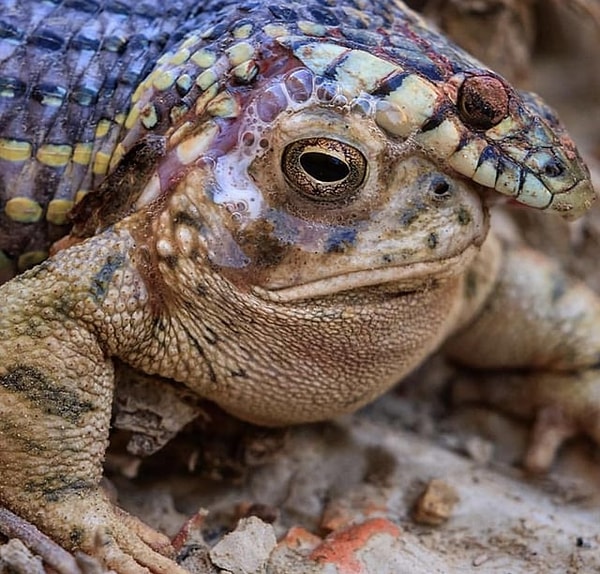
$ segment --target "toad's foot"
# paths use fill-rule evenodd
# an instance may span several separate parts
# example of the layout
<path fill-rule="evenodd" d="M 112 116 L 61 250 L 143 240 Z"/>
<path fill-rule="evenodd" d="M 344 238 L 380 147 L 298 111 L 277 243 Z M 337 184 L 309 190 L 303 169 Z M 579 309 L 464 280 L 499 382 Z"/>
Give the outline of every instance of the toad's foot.
<path fill-rule="evenodd" d="M 535 422 L 531 444 L 525 458 L 525 467 L 539 472 L 548 468 L 561 444 L 575 433 L 586 433 L 600 444 L 600 372 L 599 368 L 600 346 L 600 297 L 587 286 L 570 276 L 555 262 L 540 253 L 526 247 L 501 245 L 500 268 L 492 283 L 492 289 L 482 297 L 484 301 L 471 322 L 467 322 L 446 347 L 447 354 L 457 362 L 478 370 L 478 384 L 460 392 L 463 397 L 492 403 L 508 411 L 533 418 Z M 483 254 L 472 270 L 475 290 L 478 277 L 484 275 L 486 261 Z"/>
<path fill-rule="evenodd" d="M 600 373 L 596 370 L 589 370 L 579 373 L 550 373 L 485 375 L 481 377 L 468 378 L 455 385 L 454 395 L 457 402 L 481 402 L 494 405 L 505 411 L 522 417 L 533 418 L 534 422 L 529 445 L 523 461 L 524 467 L 531 472 L 545 471 L 550 467 L 559 449 L 566 440 L 578 434 L 587 434 L 600 446 Z"/>
<path fill-rule="evenodd" d="M 112 506 L 102 493 L 97 492 L 80 496 L 76 495 L 58 502 L 45 502 L 36 516 L 36 521 L 52 538 L 73 549 L 82 551 L 96 558 L 109 569 L 119 574 L 187 574 L 187 571 L 177 565 L 169 556 L 173 555 L 174 551 L 167 537 L 157 532 L 125 512 Z M 41 554 L 43 558 L 61 574 L 73 574 L 79 572 L 74 560 L 66 560 L 54 550 L 48 555 L 48 539 L 34 527 L 15 517 L 7 522 L 13 526 L 11 534 L 21 537 L 32 550 Z M 6 526 L 4 519 L 2 526 Z"/>

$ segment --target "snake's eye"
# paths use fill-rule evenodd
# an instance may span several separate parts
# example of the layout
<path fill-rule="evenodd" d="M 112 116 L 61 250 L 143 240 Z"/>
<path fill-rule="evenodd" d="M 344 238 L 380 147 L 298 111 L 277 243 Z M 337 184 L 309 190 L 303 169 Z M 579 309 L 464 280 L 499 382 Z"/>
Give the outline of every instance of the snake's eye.
<path fill-rule="evenodd" d="M 469 126 L 475 129 L 487 130 L 497 125 L 508 115 L 509 96 L 506 87 L 502 81 L 492 76 L 481 75 L 467 78 L 462 84 L 458 93 L 458 108 L 461 119 Z"/>
<path fill-rule="evenodd" d="M 353 199 L 367 175 L 367 160 L 359 150 L 343 142 L 327 138 L 308 138 L 293 142 L 286 147 L 281 157 L 281 166 L 286 179 L 293 189 L 305 197 L 314 201 L 327 203 L 340 202 L 346 202 Z"/>

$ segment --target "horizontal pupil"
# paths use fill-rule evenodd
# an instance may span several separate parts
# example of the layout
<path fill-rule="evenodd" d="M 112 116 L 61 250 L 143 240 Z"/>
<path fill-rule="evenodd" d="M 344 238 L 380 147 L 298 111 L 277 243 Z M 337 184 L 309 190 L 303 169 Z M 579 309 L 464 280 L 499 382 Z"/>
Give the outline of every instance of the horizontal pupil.
<path fill-rule="evenodd" d="M 350 171 L 349 167 L 345 162 L 334 156 L 328 154 L 316 152 L 305 152 L 300 157 L 300 163 L 303 168 L 310 176 L 319 181 L 326 182 L 335 182 L 343 180 L 349 175 Z"/>

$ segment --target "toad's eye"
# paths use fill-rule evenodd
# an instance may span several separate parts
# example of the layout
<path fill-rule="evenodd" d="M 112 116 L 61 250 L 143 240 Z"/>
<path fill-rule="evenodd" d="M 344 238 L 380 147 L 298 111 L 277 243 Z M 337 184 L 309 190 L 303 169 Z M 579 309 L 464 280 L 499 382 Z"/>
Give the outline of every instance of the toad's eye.
<path fill-rule="evenodd" d="M 367 168 L 367 160 L 359 150 L 343 142 L 327 138 L 308 138 L 293 142 L 286 147 L 281 157 L 281 165 L 285 178 L 295 191 L 313 201 L 329 203 L 338 202 L 346 202 L 353 199 L 357 193 L 366 176 Z"/>

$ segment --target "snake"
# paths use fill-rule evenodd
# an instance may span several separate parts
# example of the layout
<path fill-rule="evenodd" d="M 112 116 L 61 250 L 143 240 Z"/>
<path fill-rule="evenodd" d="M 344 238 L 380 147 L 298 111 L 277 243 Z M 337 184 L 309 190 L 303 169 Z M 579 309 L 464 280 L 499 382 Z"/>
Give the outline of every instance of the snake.
<path fill-rule="evenodd" d="M 451 42 L 399 0 L 320 0 L 273 2 L 262 0 L 157 1 L 127 2 L 115 0 L 4 0 L 0 17 L 0 283 L 47 258 L 50 245 L 80 222 L 80 228 L 91 229 L 95 202 L 87 200 L 87 208 L 76 209 L 83 198 L 111 186 L 108 203 L 117 217 L 138 198 L 155 195 L 195 162 L 214 159 L 237 146 L 251 154 L 261 144 L 260 131 L 281 112 L 292 112 L 313 99 L 326 106 L 360 109 L 392 138 L 405 142 L 449 171 L 520 204 L 574 218 L 588 209 L 594 196 L 585 168 L 572 141 L 555 114 L 537 95 L 520 91 Z M 336 149 L 327 154 L 303 154 L 304 161 L 316 163 L 314 170 L 337 169 Z"/>

